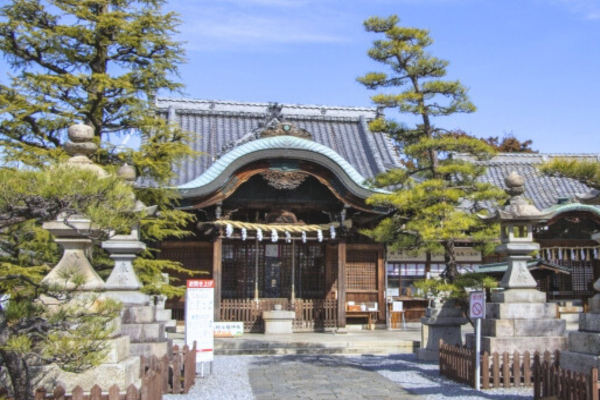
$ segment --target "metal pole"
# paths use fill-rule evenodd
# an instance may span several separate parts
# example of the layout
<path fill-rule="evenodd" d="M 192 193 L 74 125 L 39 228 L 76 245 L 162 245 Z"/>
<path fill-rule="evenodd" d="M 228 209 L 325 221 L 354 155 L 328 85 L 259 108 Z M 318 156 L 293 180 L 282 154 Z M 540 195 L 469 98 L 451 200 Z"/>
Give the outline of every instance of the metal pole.
<path fill-rule="evenodd" d="M 476 369 L 475 374 L 476 390 L 480 390 L 481 363 L 481 318 L 477 318 L 476 321 Z"/>

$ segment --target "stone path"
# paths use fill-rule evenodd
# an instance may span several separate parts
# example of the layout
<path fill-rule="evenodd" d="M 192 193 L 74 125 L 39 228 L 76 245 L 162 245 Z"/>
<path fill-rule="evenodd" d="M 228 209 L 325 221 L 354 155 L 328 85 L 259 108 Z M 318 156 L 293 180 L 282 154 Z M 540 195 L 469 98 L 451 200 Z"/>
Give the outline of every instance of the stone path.
<path fill-rule="evenodd" d="M 395 399 L 420 399 L 421 397 L 407 393 L 401 386 L 387 379 L 378 373 L 360 366 L 350 358 L 325 356 L 287 356 L 283 357 L 269 357 L 255 358 L 248 366 L 248 376 L 255 400 L 280 399 L 278 400 L 299 399 L 321 400 L 338 399 L 353 400 L 364 399 L 380 400 Z"/>

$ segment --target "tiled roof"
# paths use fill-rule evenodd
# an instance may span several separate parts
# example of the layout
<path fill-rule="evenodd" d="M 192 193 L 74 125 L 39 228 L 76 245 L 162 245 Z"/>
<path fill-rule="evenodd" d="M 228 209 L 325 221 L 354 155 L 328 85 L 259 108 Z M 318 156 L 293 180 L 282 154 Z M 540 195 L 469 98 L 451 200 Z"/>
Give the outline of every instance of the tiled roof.
<path fill-rule="evenodd" d="M 285 120 L 311 133 L 314 141 L 330 148 L 346 160 L 365 178 L 371 178 L 380 173 L 399 166 L 397 154 L 389 138 L 384 135 L 371 133 L 368 129 L 368 122 L 378 116 L 376 108 L 340 107 L 308 105 L 281 104 Z M 260 127 L 265 120 L 270 103 L 251 103 L 203 100 L 159 98 L 156 103 L 159 113 L 170 120 L 174 121 L 184 129 L 198 134 L 191 147 L 204 154 L 194 158 L 186 160 L 178 171 L 178 178 L 172 184 L 181 185 L 198 177 L 208 169 L 221 155 L 223 148 L 234 143 L 244 136 Z"/>
<path fill-rule="evenodd" d="M 487 161 L 476 161 L 472 156 L 464 154 L 454 154 L 453 158 L 467 160 L 486 167 L 486 172 L 479 180 L 491 183 L 501 188 L 505 188 L 504 178 L 514 171 L 524 178 L 525 192 L 524 196 L 532 201 L 538 209 L 542 210 L 557 204 L 559 198 L 572 198 L 577 195 L 587 194 L 591 189 L 587 186 L 577 181 L 567 178 L 559 178 L 546 176 L 540 173 L 537 168 L 540 164 L 556 157 L 564 157 L 596 161 L 600 160 L 600 154 L 540 154 L 518 153 L 501 153 Z"/>

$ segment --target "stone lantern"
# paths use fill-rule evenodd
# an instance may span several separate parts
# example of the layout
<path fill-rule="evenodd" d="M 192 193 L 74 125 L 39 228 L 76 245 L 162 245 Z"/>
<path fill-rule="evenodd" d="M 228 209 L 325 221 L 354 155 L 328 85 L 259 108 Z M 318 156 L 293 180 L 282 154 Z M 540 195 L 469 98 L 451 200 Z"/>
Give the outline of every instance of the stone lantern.
<path fill-rule="evenodd" d="M 496 210 L 492 215 L 480 218 L 487 221 L 501 223 L 501 244 L 495 248 L 497 253 L 507 254 L 507 269 L 500 283 L 501 290 L 492 293 L 491 302 L 486 305 L 486 317 L 482 322 L 482 351 L 493 352 L 524 352 L 564 350 L 566 346 L 565 330 L 567 322 L 557 318 L 557 304 L 546 302 L 546 293 L 537 290 L 537 284 L 527 267 L 527 263 L 531 258 L 530 253 L 539 250 L 539 245 L 533 242 L 533 228 L 547 221 L 551 215 L 542 212 L 524 198 L 524 179 L 513 172 L 505 179 L 506 191 L 511 197 L 504 208 Z M 467 337 L 467 347 L 475 348 L 475 337 L 470 333 Z"/>
<path fill-rule="evenodd" d="M 85 283 L 77 288 L 83 291 L 95 291 L 104 289 L 105 283 L 95 271 L 85 255 L 85 250 L 92 246 L 92 240 L 80 234 L 83 230 L 93 236 L 99 235 L 102 233 L 94 228 L 87 217 L 80 215 L 69 216 L 67 225 L 65 216 L 61 214 L 56 220 L 44 223 L 42 227 L 55 236 L 55 240 L 64 250 L 63 256 L 56 266 L 41 281 L 61 288 L 72 289 L 77 286 L 68 278 L 74 276 L 83 277 Z M 72 157 L 66 163 L 66 167 L 77 168 L 91 170 L 101 177 L 108 176 L 107 172 L 101 167 L 92 163 L 88 156 L 95 153 L 99 147 L 93 142 L 94 134 L 92 127 L 81 124 L 70 126 L 68 132 L 69 141 L 65 143 L 64 148 Z"/>

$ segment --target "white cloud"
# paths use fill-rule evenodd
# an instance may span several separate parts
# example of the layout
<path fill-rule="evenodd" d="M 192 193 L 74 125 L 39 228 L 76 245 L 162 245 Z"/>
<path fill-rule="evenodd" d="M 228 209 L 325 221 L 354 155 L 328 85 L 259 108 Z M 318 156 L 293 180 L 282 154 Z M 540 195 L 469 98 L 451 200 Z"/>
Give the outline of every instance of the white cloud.
<path fill-rule="evenodd" d="M 553 3 L 557 3 L 562 5 L 566 7 L 569 11 L 580 15 L 587 19 L 594 19 L 592 20 L 600 19 L 600 1 L 596 0 L 552 0 Z"/>
<path fill-rule="evenodd" d="M 224 0 L 209 2 L 199 1 L 191 4 L 181 0 L 171 3 L 171 8 L 181 14 L 184 23 L 180 27 L 182 39 L 187 42 L 186 48 L 190 51 L 233 50 L 243 51 L 268 50 L 284 45 L 308 43 L 341 43 L 349 41 L 339 32 L 343 23 L 343 14 L 334 12 L 333 9 L 307 1 L 277 0 Z"/>

